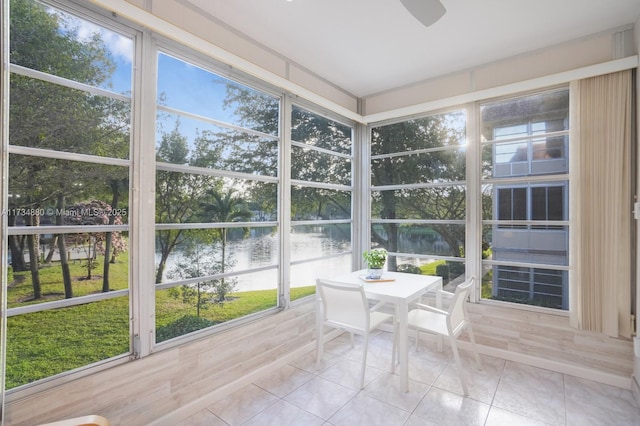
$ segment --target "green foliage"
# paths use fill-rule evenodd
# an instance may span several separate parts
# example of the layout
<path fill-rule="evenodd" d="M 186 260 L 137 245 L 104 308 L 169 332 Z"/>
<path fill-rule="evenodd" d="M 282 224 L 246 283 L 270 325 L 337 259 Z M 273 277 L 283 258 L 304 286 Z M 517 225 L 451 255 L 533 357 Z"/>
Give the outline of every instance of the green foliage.
<path fill-rule="evenodd" d="M 400 272 L 416 274 L 422 274 L 422 272 L 420 268 L 414 265 L 410 264 L 401 264 L 397 266 L 397 271 Z"/>
<path fill-rule="evenodd" d="M 13 282 L 14 278 L 13 272 L 13 268 L 10 266 L 8 266 L 7 271 L 7 281 L 9 284 Z"/>
<path fill-rule="evenodd" d="M 387 251 L 383 248 L 377 248 L 379 249 L 374 249 L 363 252 L 363 257 L 369 268 L 382 268 L 386 262 L 387 256 Z"/>
<path fill-rule="evenodd" d="M 449 265 L 445 264 L 441 264 L 436 267 L 436 275 L 441 276 L 446 283 L 449 279 L 450 275 L 450 272 Z"/>
<path fill-rule="evenodd" d="M 174 338 L 215 325 L 217 323 L 198 316 L 186 315 L 164 326 L 158 327 L 156 331 L 156 341 L 160 342 Z"/>

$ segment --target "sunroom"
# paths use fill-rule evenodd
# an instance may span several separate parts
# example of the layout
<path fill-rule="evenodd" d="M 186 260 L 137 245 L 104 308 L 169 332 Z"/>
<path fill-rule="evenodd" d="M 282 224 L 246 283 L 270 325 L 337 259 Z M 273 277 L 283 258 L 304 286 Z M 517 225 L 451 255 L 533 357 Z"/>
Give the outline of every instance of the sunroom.
<path fill-rule="evenodd" d="M 315 349 L 315 282 L 366 267 L 361 254 L 372 247 L 388 250 L 387 271 L 440 276 L 447 291 L 475 276 L 468 308 L 481 355 L 572 376 L 631 392 L 639 406 L 640 345 L 636 336 L 639 296 L 637 280 L 638 159 L 640 6 L 635 0 L 545 2 L 481 2 L 442 0 L 444 16 L 425 27 L 398 1 L 257 0 L 232 2 L 195 0 L 2 0 L 2 221 L 1 414 L 5 425 L 31 425 L 96 413 L 117 425 L 174 424 Z M 530 20 L 548 33 L 537 38 L 525 32 Z"/>

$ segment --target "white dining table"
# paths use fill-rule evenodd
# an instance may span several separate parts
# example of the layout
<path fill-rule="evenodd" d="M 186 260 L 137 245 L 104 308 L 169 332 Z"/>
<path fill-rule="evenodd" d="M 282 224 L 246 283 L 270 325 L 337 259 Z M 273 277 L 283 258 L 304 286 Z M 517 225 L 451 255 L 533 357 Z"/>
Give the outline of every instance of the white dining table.
<path fill-rule="evenodd" d="M 384 272 L 381 281 L 370 281 L 363 279 L 367 273 L 367 269 L 355 271 L 344 275 L 332 277 L 330 281 L 361 285 L 364 287 L 367 298 L 374 300 L 383 301 L 394 304 L 399 325 L 398 330 L 398 352 L 401 391 L 408 392 L 408 372 L 409 368 L 408 357 L 408 308 L 411 303 L 416 301 L 427 292 L 442 289 L 442 277 L 396 272 Z"/>

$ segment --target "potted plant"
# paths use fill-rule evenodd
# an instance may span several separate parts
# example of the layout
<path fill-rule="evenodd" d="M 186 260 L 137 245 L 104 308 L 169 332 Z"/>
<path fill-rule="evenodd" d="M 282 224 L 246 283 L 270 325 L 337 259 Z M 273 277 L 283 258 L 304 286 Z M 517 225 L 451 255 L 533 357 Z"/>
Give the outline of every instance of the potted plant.
<path fill-rule="evenodd" d="M 369 279 L 380 279 L 382 275 L 382 269 L 386 261 L 387 255 L 387 251 L 383 248 L 367 250 L 363 253 L 363 257 L 367 264 L 368 272 L 366 278 Z"/>

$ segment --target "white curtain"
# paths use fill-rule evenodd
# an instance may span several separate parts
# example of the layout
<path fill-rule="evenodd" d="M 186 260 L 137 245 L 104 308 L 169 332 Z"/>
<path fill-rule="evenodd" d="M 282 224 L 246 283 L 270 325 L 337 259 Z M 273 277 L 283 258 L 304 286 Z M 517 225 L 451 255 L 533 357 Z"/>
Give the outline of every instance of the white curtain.
<path fill-rule="evenodd" d="M 632 72 L 629 70 L 577 81 L 572 84 L 570 168 L 571 178 L 570 211 L 572 223 L 570 249 L 572 271 L 570 285 L 571 316 L 572 324 L 578 328 L 605 333 L 610 336 L 630 337 L 631 332 L 632 208 L 631 180 L 632 152 L 631 148 L 632 114 Z"/>

